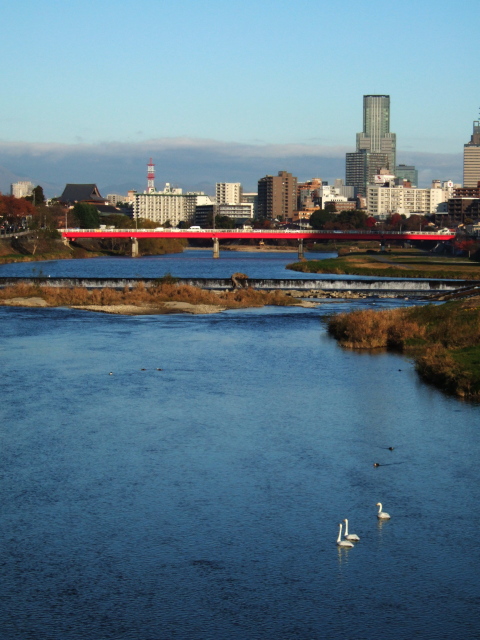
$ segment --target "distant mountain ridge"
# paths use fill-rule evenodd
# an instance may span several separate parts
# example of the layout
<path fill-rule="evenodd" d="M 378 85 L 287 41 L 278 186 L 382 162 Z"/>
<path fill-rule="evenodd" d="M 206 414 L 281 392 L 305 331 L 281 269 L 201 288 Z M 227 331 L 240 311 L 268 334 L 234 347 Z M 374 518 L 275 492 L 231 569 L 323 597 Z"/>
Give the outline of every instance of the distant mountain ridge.
<path fill-rule="evenodd" d="M 213 195 L 215 182 L 241 182 L 245 191 L 256 191 L 258 180 L 269 173 L 275 175 L 282 170 L 290 171 L 301 181 L 319 177 L 332 183 L 334 179 L 345 175 L 345 151 L 350 149 L 309 145 L 253 145 L 206 140 L 162 139 L 133 144 L 119 143 L 88 145 L 75 145 L 12 143 L 0 143 L 0 188 L 3 193 L 10 193 L 10 183 L 26 179 L 42 186 L 47 197 L 59 196 L 67 183 L 95 183 L 104 197 L 109 193 L 126 194 L 129 189 L 143 191 L 146 187 L 147 162 L 151 156 L 155 164 L 157 189 L 162 189 L 166 182 L 190 191 L 198 190 Z M 434 154 L 397 151 L 398 162 L 417 165 L 420 177 L 420 186 L 430 186 L 431 179 L 462 181 L 462 154 Z"/>

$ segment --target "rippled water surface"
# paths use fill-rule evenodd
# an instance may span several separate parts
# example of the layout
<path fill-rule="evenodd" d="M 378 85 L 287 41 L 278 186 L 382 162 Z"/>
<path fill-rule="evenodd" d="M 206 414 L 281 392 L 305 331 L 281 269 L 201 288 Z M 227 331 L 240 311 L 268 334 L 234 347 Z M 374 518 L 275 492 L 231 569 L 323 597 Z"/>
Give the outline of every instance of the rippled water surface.
<path fill-rule="evenodd" d="M 394 354 L 362 354 L 341 350 L 325 331 L 325 315 L 365 303 L 324 304 L 317 309 L 272 308 L 226 312 L 215 316 L 112 316 L 62 309 L 0 308 L 3 374 L 0 380 L 0 529 L 2 542 L 0 596 L 1 640 L 204 640 L 379 639 L 479 639 L 479 501 L 478 462 L 480 450 L 479 407 L 449 398 L 418 381 L 411 362 Z M 335 541 L 343 517 L 362 539 L 353 550 L 338 550 Z M 381 524 L 375 516 L 378 500 L 393 518 Z"/>
<path fill-rule="evenodd" d="M 176 277 L 227 278 L 237 271 L 244 272 L 251 278 L 318 278 L 318 274 L 305 274 L 285 269 L 286 265 L 298 260 L 296 252 L 249 252 L 221 251 L 219 259 L 212 259 L 212 250 L 187 250 L 180 254 L 168 254 L 160 256 L 148 256 L 134 259 L 127 257 L 114 258 L 110 257 L 75 260 L 62 260 L 33 263 L 21 263 L 0 265 L 0 277 L 17 276 L 88 277 L 138 277 L 155 278 L 170 274 Z M 309 259 L 322 259 L 336 257 L 337 253 L 318 253 L 310 252 L 306 254 Z"/>

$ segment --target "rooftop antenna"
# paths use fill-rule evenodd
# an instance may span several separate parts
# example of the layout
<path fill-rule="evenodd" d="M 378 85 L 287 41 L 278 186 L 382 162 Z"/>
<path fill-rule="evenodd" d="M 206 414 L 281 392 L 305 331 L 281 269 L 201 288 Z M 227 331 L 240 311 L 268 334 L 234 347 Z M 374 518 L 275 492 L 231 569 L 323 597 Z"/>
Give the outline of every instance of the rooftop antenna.
<path fill-rule="evenodd" d="M 151 157 L 150 160 L 147 166 L 147 193 L 154 193 L 155 191 L 154 178 L 155 180 L 155 166 Z"/>

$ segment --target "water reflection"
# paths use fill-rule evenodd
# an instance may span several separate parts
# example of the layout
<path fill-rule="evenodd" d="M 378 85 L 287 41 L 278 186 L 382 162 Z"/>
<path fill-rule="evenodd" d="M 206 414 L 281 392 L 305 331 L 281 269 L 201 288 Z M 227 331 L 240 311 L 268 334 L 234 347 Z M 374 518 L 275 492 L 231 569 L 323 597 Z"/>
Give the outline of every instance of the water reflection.
<path fill-rule="evenodd" d="M 384 526 L 388 526 L 390 523 L 391 522 L 387 519 L 388 520 L 381 519 L 377 519 L 377 529 L 380 534 L 381 534 Z"/>
<path fill-rule="evenodd" d="M 353 547 L 338 547 L 337 545 L 337 559 L 339 568 L 344 568 L 348 566 L 349 559 L 348 555 L 353 549 Z"/>

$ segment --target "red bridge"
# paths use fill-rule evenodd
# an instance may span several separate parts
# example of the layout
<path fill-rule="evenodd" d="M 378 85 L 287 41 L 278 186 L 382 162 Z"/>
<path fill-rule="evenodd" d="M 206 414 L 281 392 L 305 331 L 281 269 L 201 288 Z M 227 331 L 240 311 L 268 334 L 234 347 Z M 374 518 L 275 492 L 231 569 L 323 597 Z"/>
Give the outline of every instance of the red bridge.
<path fill-rule="evenodd" d="M 132 255 L 137 255 L 138 247 L 138 239 L 153 238 L 182 238 L 213 239 L 214 257 L 218 257 L 219 247 L 219 240 L 252 239 L 260 240 L 267 239 L 299 239 L 299 257 L 303 257 L 303 241 L 326 240 L 337 240 L 364 241 L 375 240 L 382 243 L 396 240 L 405 241 L 421 240 L 438 241 L 446 241 L 455 238 L 455 231 L 403 231 L 357 230 L 342 231 L 332 230 L 310 230 L 290 229 L 286 230 L 270 229 L 190 229 L 164 228 L 159 227 L 155 229 L 69 229 L 59 230 L 63 238 L 73 241 L 77 239 L 88 238 L 123 238 L 132 240 Z"/>

